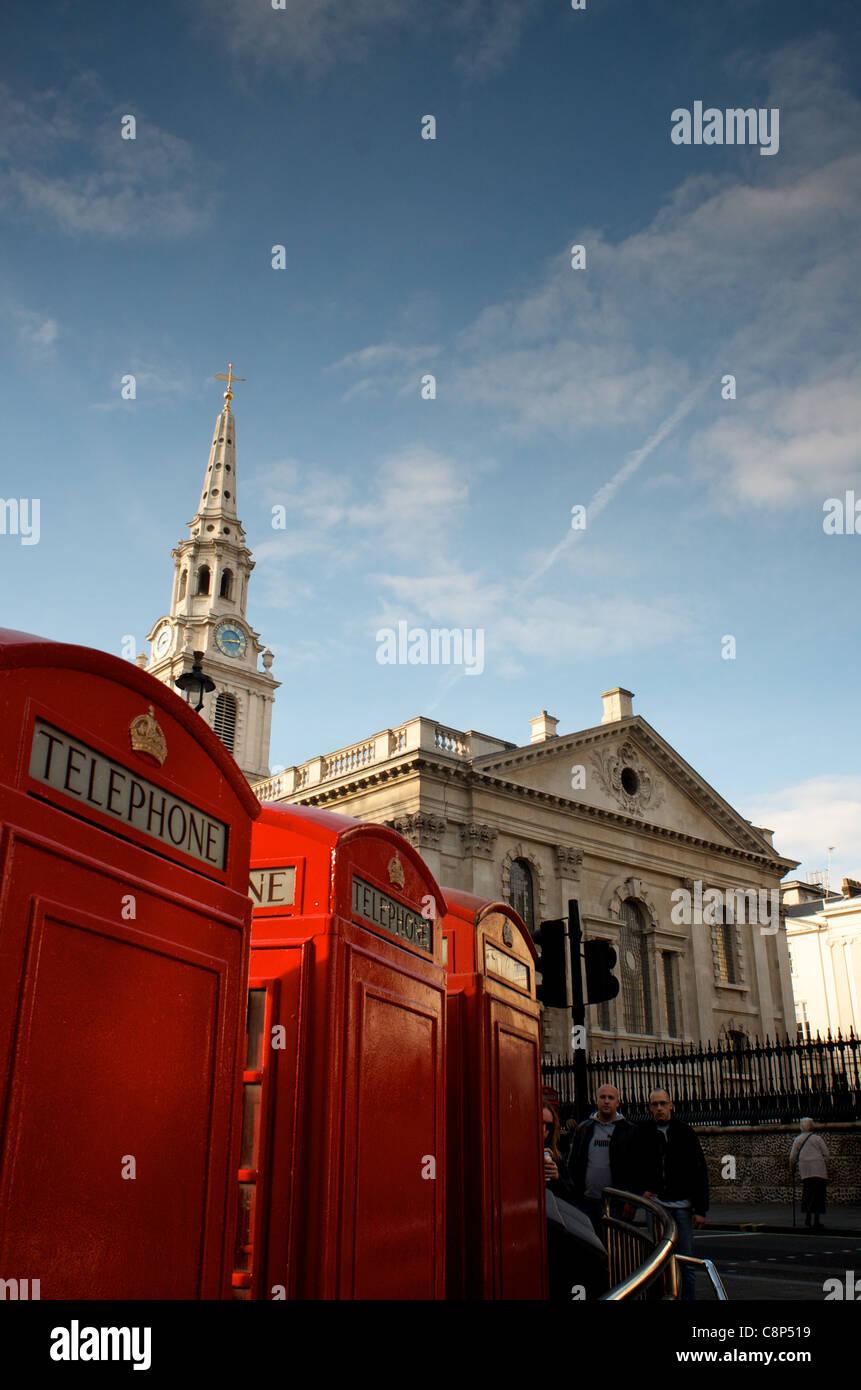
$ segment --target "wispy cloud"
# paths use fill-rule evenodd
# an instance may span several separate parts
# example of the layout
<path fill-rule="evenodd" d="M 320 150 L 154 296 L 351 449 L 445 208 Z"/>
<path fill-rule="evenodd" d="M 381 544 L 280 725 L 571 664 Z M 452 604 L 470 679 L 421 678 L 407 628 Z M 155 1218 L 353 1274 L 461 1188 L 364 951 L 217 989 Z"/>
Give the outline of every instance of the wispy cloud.
<path fill-rule="evenodd" d="M 6 85 L 0 87 L 0 124 L 4 131 L 4 162 L 0 172 L 0 210 L 9 216 L 49 221 L 70 235 L 91 235 L 107 239 L 175 239 L 191 235 L 207 225 L 214 209 L 213 171 L 198 159 L 189 143 L 152 123 L 144 110 L 112 107 L 95 79 L 71 91 L 30 91 L 24 98 Z M 137 125 L 135 139 L 121 139 L 121 116 L 134 114 Z"/>
<path fill-rule="evenodd" d="M 442 33 L 452 49 L 452 64 L 465 80 L 479 82 L 497 76 L 509 65 L 518 50 L 524 30 L 537 17 L 547 0 L 436 0 L 431 8 L 413 0 L 299 0 L 287 0 L 283 8 L 274 9 L 269 5 L 234 4 L 229 0 L 188 0 L 199 32 L 213 34 L 232 52 L 264 65 L 277 64 L 303 70 L 314 79 L 339 63 L 368 61 L 380 46 L 403 32 L 425 41 Z"/>
<path fill-rule="evenodd" d="M 834 846 L 832 861 L 832 884 L 844 876 L 857 877 L 861 871 L 861 775 L 825 775 L 786 787 L 759 798 L 749 809 L 754 822 L 774 830 L 774 840 L 784 854 L 801 861 L 800 873 L 826 868 L 828 846 Z"/>
<path fill-rule="evenodd" d="M 16 335 L 20 348 L 33 359 L 43 361 L 50 359 L 54 354 L 55 345 L 59 335 L 59 325 L 55 318 L 29 310 L 20 308 L 10 308 L 5 315 Z"/>
<path fill-rule="evenodd" d="M 390 341 L 367 346 L 346 355 L 329 367 L 326 371 L 352 371 L 361 374 L 340 400 L 345 403 L 358 398 L 391 395 L 401 396 L 419 390 L 419 377 L 441 350 L 439 346 L 429 345 L 406 346 Z"/>
<path fill-rule="evenodd" d="M 171 397 L 181 398 L 195 393 L 196 385 L 188 369 L 187 364 L 177 360 L 169 366 L 163 362 L 156 364 L 132 351 L 120 371 L 116 372 L 109 383 L 110 397 L 107 401 L 94 402 L 90 404 L 90 409 L 100 412 L 128 409 L 129 401 L 123 397 L 124 377 L 134 376 L 135 395 L 133 400 L 142 407 L 159 404 Z M 208 380 L 206 386 L 211 387 Z"/>
<path fill-rule="evenodd" d="M 407 560 L 432 568 L 444 555 L 456 526 L 464 521 L 469 499 L 469 477 L 479 469 L 422 445 L 410 445 L 377 461 L 366 479 L 305 465 L 290 457 L 242 485 L 264 509 L 283 505 L 288 523 L 254 546 L 257 559 L 266 559 L 272 603 L 294 607 L 297 595 L 291 579 L 299 560 L 325 556 L 326 572 L 365 576 L 386 562 L 396 566 Z"/>
<path fill-rule="evenodd" d="M 794 503 L 821 490 L 824 476 L 837 488 L 856 470 L 861 406 L 857 368 L 861 334 L 861 289 L 856 262 L 861 233 L 861 162 L 855 133 L 861 124 L 861 104 L 849 89 L 829 38 L 784 46 L 765 65 L 770 84 L 767 103 L 781 107 L 780 158 L 762 161 L 753 151 L 738 149 L 735 172 L 687 177 L 679 159 L 679 186 L 647 225 L 614 244 L 599 227 L 573 227 L 566 247 L 553 252 L 527 292 L 486 307 L 446 348 L 448 397 L 474 412 L 483 408 L 492 433 L 526 440 L 550 435 L 573 445 L 590 430 L 616 442 L 619 429 L 655 431 L 707 370 L 713 373 L 712 393 L 680 434 L 688 484 L 704 485 L 717 508 Z M 357 352 L 340 364 L 361 373 L 361 390 L 396 393 L 386 362 Z M 570 245 L 586 246 L 586 269 L 571 269 Z M 721 399 L 722 375 L 736 377 L 736 400 Z M 816 367 L 810 370 L 811 345 L 815 345 Z"/>

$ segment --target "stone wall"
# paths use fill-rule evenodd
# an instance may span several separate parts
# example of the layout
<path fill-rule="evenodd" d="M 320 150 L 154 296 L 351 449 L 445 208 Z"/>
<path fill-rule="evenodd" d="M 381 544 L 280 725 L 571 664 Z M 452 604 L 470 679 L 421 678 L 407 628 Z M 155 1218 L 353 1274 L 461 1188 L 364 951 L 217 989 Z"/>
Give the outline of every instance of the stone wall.
<path fill-rule="evenodd" d="M 754 1127 L 696 1128 L 707 1160 L 712 1204 L 753 1203 L 791 1204 L 792 1194 L 788 1164 L 788 1156 L 792 1142 L 799 1132 L 798 1126 L 763 1125 Z M 827 1201 L 829 1205 L 861 1204 L 861 1123 L 824 1125 L 818 1129 L 829 1149 Z M 722 1159 L 728 1155 L 734 1156 L 736 1173 L 734 1181 L 722 1177 Z M 800 1202 L 801 1180 L 796 1178 L 796 1200 Z"/>

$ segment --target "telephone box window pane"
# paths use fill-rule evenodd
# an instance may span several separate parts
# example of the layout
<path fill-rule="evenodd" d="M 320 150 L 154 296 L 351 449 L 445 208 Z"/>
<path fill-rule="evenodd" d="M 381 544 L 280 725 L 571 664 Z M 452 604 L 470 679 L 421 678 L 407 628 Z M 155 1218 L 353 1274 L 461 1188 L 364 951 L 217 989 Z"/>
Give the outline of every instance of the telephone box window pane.
<path fill-rule="evenodd" d="M 263 1035 L 265 1012 L 266 992 L 263 988 L 249 990 L 247 1022 L 247 1052 L 245 1069 L 249 1071 L 261 1071 L 263 1064 Z"/>
<path fill-rule="evenodd" d="M 261 1088 L 260 1083 L 247 1083 L 244 1088 L 244 1102 L 243 1131 L 239 1168 L 256 1168 L 259 1133 Z"/>
<path fill-rule="evenodd" d="M 252 1183 L 239 1183 L 236 1237 L 236 1243 L 234 1255 L 234 1268 L 237 1273 L 249 1270 L 251 1266 L 251 1250 L 244 1247 L 251 1247 L 252 1239 L 256 1185 Z"/>

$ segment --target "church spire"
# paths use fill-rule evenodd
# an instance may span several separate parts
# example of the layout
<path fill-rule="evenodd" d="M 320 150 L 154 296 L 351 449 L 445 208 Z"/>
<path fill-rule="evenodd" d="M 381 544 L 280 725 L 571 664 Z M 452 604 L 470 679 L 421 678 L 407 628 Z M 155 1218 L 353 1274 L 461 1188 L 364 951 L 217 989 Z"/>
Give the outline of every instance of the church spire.
<path fill-rule="evenodd" d="M 233 376 L 233 364 L 229 363 L 228 374 L 218 373 L 215 378 L 227 382 L 227 390 L 223 393 L 225 404 L 217 420 L 212 442 L 199 505 L 195 518 L 189 525 L 192 537 L 218 537 L 232 534 L 227 522 L 237 526 L 236 495 L 236 425 L 230 406 L 233 397 L 232 384 L 245 379 Z"/>
<path fill-rule="evenodd" d="M 235 381 L 232 362 L 227 373 L 216 378 L 227 383 L 223 406 L 216 423 L 198 509 L 189 525 L 190 535 L 173 549 L 174 581 L 169 613 L 158 620 L 150 633 L 151 655 L 146 669 L 172 687 L 199 651 L 204 653 L 204 668 L 215 683 L 215 691 L 205 697 L 201 715 L 221 738 L 250 782 L 267 777 L 271 713 L 277 682 L 271 674 L 272 653 L 266 650 L 246 617 L 248 586 L 254 562 L 236 509 L 236 425 L 230 409 Z"/>

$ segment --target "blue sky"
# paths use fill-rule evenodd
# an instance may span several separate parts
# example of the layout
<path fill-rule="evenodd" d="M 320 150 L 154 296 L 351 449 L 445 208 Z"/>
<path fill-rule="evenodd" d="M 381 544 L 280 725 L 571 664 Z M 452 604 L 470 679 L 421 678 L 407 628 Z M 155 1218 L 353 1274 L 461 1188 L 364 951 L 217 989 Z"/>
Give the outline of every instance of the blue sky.
<path fill-rule="evenodd" d="M 5 439 L 0 494 L 41 500 L 40 543 L 0 534 L 4 625 L 119 652 L 127 633 L 143 639 L 169 603 L 173 548 L 196 507 L 220 393 L 213 374 L 236 362 L 239 511 L 255 556 L 248 616 L 277 657 L 272 765 L 299 762 L 420 714 L 524 743 L 541 708 L 560 718 L 560 733 L 600 722 L 600 691 L 626 685 L 644 717 L 745 816 L 774 828 L 777 848 L 814 870 L 834 844 L 833 876 L 860 870 L 861 774 L 856 748 L 860 535 L 825 535 L 823 502 L 861 488 L 858 252 L 861 208 L 860 18 L 851 3 L 729 0 L 719 5 L 593 0 L 580 12 L 560 0 L 311 0 L 274 11 L 269 0 L 182 0 L 139 7 L 91 1 L 22 7 L 7 25 L 0 102 L 0 307 Z M 487 655 L 480 676 L 377 663 L 377 630 L 402 620 L 415 627 L 483 628 Z M 670 113 L 695 104 L 779 110 L 780 147 L 673 144 Z M 571 507 L 591 504 L 584 533 L 570 532 Z M 136 375 L 137 399 L 120 399 L 123 374 Z M 136 116 L 136 140 L 119 138 L 124 114 Z M 736 400 L 722 400 L 721 377 L 736 376 Z M 423 374 L 436 376 L 436 399 L 421 399 Z M 586 268 L 571 269 L 572 245 L 586 247 Z M 436 117 L 436 140 L 420 138 L 424 115 Z M 286 246 L 286 270 L 270 265 L 275 244 Z M 271 527 L 275 505 L 287 507 L 287 529 Z M 726 635 L 736 638 L 735 659 L 721 658 Z"/>

